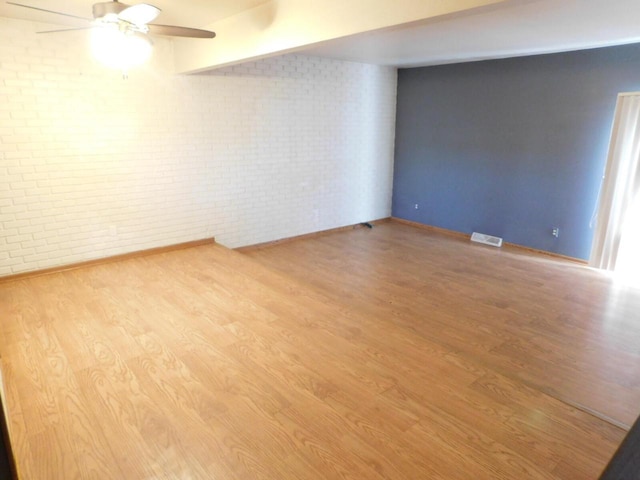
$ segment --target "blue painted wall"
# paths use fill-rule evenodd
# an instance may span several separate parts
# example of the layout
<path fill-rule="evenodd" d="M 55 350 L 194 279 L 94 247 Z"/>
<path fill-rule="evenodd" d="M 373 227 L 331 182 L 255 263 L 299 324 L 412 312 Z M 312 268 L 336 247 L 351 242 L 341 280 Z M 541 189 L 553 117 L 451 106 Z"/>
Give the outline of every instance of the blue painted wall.
<path fill-rule="evenodd" d="M 432 67 L 399 70 L 393 205 L 393 216 L 464 233 L 477 231 L 503 237 L 505 241 L 583 259 L 589 258 L 593 232 L 590 225 L 606 160 L 610 132 L 618 92 L 640 91 L 640 44 L 575 52 Z M 560 227 L 560 238 L 554 238 L 551 233 L 553 227 Z"/>

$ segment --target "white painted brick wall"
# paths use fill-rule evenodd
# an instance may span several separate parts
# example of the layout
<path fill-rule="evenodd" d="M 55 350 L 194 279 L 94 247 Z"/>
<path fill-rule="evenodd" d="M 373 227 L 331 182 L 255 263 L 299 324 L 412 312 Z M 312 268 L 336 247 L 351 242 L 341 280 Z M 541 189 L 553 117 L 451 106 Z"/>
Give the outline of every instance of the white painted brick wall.
<path fill-rule="evenodd" d="M 88 53 L 86 32 L 40 35 L 33 33 L 44 26 L 0 17 L 0 276 L 214 236 L 221 243 L 233 248 L 390 216 L 396 89 L 396 69 L 295 55 L 249 63 L 195 76 L 177 76 L 167 73 L 172 53 L 170 41 L 158 39 L 151 65 L 131 72 L 128 81 L 96 64 Z"/>

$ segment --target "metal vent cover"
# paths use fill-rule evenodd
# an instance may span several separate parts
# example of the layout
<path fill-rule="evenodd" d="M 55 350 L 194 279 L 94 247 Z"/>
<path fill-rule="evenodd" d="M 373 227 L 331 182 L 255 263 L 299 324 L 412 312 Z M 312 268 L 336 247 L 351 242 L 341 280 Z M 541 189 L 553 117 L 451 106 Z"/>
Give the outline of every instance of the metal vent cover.
<path fill-rule="evenodd" d="M 502 238 L 489 235 L 476 232 L 473 232 L 471 236 L 471 241 L 497 247 L 501 247 L 503 242 Z"/>

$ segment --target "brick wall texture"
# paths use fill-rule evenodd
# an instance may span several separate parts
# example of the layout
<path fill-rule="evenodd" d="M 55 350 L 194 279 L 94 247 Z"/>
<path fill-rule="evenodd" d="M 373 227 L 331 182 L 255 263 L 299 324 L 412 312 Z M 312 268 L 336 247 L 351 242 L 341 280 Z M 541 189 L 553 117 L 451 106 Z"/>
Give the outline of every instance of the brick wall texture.
<path fill-rule="evenodd" d="M 155 39 L 154 57 L 148 66 L 130 71 L 128 80 L 91 59 L 87 32 L 35 34 L 52 26 L 0 18 L 0 276 L 30 271 L 215 236 L 219 243 L 234 248 L 390 216 L 396 95 L 396 69 L 299 55 L 287 55 L 189 76 L 169 74 L 173 48 L 170 40 Z"/>

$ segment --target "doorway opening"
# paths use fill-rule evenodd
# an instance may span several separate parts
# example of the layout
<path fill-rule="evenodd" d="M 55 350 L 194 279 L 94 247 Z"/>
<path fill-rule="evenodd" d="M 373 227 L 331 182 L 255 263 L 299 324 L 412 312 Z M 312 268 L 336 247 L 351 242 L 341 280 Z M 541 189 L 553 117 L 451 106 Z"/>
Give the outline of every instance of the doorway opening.
<path fill-rule="evenodd" d="M 626 93 L 618 95 L 606 169 L 602 184 L 590 264 L 595 267 L 615 272 L 616 277 L 628 283 L 640 285 L 640 93 Z"/>
<path fill-rule="evenodd" d="M 615 270 L 616 276 L 626 283 L 640 286 L 640 195 L 637 195 L 632 204 L 628 212 L 622 228 L 620 246 L 616 263 Z"/>

